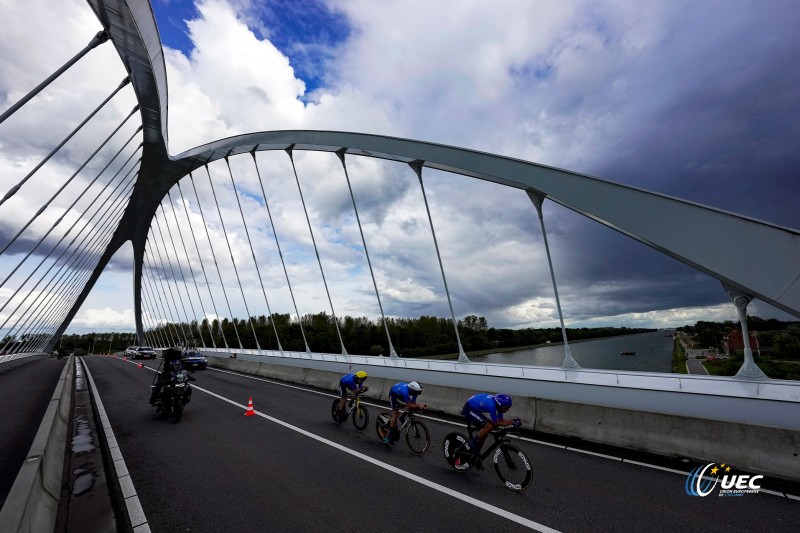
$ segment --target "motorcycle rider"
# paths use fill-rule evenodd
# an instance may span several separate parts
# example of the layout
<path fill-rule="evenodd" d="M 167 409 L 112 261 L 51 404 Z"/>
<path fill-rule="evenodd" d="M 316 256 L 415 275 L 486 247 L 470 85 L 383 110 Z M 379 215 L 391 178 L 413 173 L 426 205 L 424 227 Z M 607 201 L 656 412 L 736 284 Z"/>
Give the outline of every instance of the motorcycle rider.
<path fill-rule="evenodd" d="M 151 393 L 149 401 L 150 406 L 155 405 L 155 401 L 164 385 L 168 383 L 183 367 L 181 360 L 181 350 L 174 348 L 163 349 L 162 356 L 164 370 L 157 373 L 155 385 L 151 386 Z"/>

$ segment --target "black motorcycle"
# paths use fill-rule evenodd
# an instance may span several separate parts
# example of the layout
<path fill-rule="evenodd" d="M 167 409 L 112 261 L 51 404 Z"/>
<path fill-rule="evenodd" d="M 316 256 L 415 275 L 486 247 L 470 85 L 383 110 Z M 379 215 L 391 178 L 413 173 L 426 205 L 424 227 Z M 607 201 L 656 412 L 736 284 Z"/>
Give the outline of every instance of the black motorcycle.
<path fill-rule="evenodd" d="M 197 381 L 184 369 L 172 370 L 165 373 L 159 373 L 157 384 L 150 386 L 154 389 L 151 395 L 152 400 L 150 405 L 155 405 L 157 413 L 163 412 L 170 416 L 176 423 L 180 421 L 185 407 L 191 400 L 192 390 L 190 385 L 190 381 Z"/>

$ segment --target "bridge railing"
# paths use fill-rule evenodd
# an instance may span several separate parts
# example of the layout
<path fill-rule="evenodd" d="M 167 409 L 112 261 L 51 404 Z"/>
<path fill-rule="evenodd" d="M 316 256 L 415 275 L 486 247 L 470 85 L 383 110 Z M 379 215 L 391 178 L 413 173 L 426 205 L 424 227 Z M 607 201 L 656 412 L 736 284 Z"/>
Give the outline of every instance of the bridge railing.
<path fill-rule="evenodd" d="M 324 353 L 245 349 L 199 348 L 200 352 L 210 356 L 229 357 L 234 354 L 239 358 L 261 362 L 270 357 L 277 365 L 282 360 L 300 360 L 319 361 L 415 370 L 423 370 L 553 382 L 660 391 L 681 391 L 685 393 L 735 397 L 748 397 L 800 403 L 800 381 L 764 381 L 742 380 L 724 376 L 706 376 L 627 371 L 614 371 L 594 369 L 566 369 L 558 367 L 539 367 L 490 363 L 462 363 L 451 361 Z"/>

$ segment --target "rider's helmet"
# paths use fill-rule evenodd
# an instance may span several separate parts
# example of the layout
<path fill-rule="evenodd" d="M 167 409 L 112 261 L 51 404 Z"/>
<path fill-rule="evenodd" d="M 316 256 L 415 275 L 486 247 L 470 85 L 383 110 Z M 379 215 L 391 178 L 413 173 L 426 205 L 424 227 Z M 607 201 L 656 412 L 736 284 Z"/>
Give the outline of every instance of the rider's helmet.
<path fill-rule="evenodd" d="M 512 400 L 510 396 L 505 394 L 499 394 L 494 396 L 494 398 L 497 404 L 501 409 L 503 408 L 507 409 L 511 407 L 512 403 Z"/>
<path fill-rule="evenodd" d="M 421 394 L 422 390 L 422 388 L 418 382 L 417 381 L 413 381 L 408 384 L 409 391 L 410 390 L 417 394 Z"/>
<path fill-rule="evenodd" d="M 368 376 L 367 372 L 366 372 L 362 370 L 355 373 L 355 377 L 360 380 L 365 380 Z"/>

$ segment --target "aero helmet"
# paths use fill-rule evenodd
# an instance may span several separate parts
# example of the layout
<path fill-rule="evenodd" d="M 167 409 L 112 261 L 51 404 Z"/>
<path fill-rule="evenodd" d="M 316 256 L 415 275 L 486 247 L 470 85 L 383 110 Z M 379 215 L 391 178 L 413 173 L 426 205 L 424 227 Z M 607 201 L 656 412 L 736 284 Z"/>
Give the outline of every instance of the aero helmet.
<path fill-rule="evenodd" d="M 408 384 L 408 388 L 412 391 L 418 394 L 422 393 L 422 388 L 418 382 L 417 381 L 413 381 Z"/>
<path fill-rule="evenodd" d="M 355 377 L 361 380 L 363 380 L 367 378 L 368 376 L 368 374 L 364 371 L 359 371 L 355 373 Z"/>
<path fill-rule="evenodd" d="M 505 394 L 499 394 L 494 396 L 494 398 L 499 407 L 504 408 L 510 408 L 512 404 L 512 400 L 510 396 Z"/>

